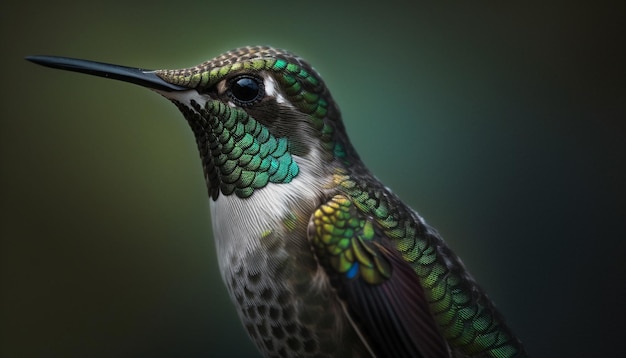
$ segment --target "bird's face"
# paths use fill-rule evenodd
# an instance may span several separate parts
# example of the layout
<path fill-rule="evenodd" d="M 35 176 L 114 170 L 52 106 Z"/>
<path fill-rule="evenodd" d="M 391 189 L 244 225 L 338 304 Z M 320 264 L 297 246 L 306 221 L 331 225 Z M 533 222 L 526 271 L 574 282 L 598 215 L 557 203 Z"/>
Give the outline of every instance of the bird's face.
<path fill-rule="evenodd" d="M 70 58 L 31 55 L 28 59 L 41 65 L 115 79 L 137 84 L 157 91 L 178 106 L 194 132 L 202 160 L 210 195 L 215 200 L 222 194 L 246 198 L 270 183 L 282 184 L 291 182 L 303 168 L 302 163 L 308 163 L 309 171 L 321 172 L 319 165 L 333 163 L 345 166 L 353 164 L 359 159 L 350 144 L 343 126 L 340 113 L 323 81 L 308 63 L 291 53 L 269 47 L 243 47 L 226 53 L 196 66 L 183 69 L 154 71 Z"/>
<path fill-rule="evenodd" d="M 322 80 L 312 67 L 301 59 L 287 52 L 266 47 L 246 47 L 231 51 L 194 67 L 176 70 L 161 70 L 153 72 L 167 83 L 190 89 L 186 91 L 158 91 L 178 106 L 193 129 L 204 165 L 205 173 L 211 196 L 215 199 L 221 194 L 246 197 L 269 183 L 289 183 L 300 171 L 297 158 L 303 158 L 315 154 L 328 161 L 345 153 L 344 132 L 339 112 Z"/>

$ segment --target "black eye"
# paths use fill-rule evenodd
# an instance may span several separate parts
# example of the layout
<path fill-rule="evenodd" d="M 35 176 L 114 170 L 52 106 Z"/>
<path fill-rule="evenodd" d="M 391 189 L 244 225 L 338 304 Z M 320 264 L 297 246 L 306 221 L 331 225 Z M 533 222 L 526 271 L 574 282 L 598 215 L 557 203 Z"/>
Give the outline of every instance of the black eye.
<path fill-rule="evenodd" d="M 229 91 L 228 92 L 231 98 L 239 105 L 249 105 L 261 99 L 264 95 L 263 84 L 261 80 L 257 78 L 249 76 L 239 76 L 230 81 Z"/>

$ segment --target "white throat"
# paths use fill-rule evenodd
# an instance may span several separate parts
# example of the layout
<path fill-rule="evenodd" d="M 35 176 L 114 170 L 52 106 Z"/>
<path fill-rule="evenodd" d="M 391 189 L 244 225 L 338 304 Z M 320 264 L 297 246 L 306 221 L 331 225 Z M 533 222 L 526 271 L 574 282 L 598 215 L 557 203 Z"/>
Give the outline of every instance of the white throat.
<path fill-rule="evenodd" d="M 239 256 L 245 256 L 259 249 L 261 238 L 274 230 L 283 226 L 284 219 L 294 212 L 312 213 L 319 204 L 324 195 L 325 189 L 329 188 L 333 176 L 325 174 L 326 170 L 321 164 L 323 160 L 317 150 L 313 150 L 307 158 L 293 156 L 300 169 L 299 173 L 291 182 L 282 184 L 270 183 L 260 189 L 256 189 L 250 197 L 243 199 L 233 195 L 228 196 L 221 194 L 216 201 L 211 200 L 210 205 L 214 239 L 216 243 L 220 268 L 223 275 L 228 264 L 228 260 L 234 255 Z"/>

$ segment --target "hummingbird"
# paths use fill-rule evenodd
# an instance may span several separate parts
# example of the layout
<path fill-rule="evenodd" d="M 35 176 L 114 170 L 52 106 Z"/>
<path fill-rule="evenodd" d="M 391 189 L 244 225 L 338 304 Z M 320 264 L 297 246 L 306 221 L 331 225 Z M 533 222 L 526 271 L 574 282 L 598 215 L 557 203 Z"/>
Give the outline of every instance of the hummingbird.
<path fill-rule="evenodd" d="M 262 355 L 272 357 L 526 357 L 525 350 L 492 302 L 434 228 L 375 177 L 364 164 L 347 136 L 340 110 L 322 79 L 309 63 L 291 52 L 267 46 L 249 46 L 233 50 L 193 67 L 171 70 L 148 70 L 77 59 L 49 56 L 31 56 L 26 59 L 41 65 L 134 83 L 157 92 L 178 107 L 195 135 L 208 191 L 213 232 L 221 276 L 244 327 Z"/>

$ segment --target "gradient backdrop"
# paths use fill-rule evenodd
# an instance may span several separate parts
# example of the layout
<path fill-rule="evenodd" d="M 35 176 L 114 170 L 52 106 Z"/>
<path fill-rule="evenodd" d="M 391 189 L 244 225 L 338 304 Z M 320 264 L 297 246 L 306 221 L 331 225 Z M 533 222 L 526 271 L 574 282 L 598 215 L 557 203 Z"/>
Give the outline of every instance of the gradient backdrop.
<path fill-rule="evenodd" d="M 317 2 L 291 3 L 228 1 L 4 1 L 0 7 L 2 88 L 0 133 L 1 185 L 0 211 L 1 261 L 0 355 L 4 357 L 148 357 L 256 356 L 220 281 L 211 234 L 206 191 L 192 133 L 174 106 L 152 92 L 133 85 L 39 67 L 22 60 L 28 54 L 63 55 L 147 68 L 175 68 L 193 65 L 240 45 L 268 44 L 289 49 L 308 59 L 324 77 L 341 107 L 350 136 L 364 160 L 382 180 L 438 229 L 500 308 L 533 357 L 583 357 L 624 356 L 625 310 L 626 127 L 625 122 L 624 7 L 598 5 L 469 3 L 441 5 L 409 5 L 385 1 L 375 6 Z"/>

